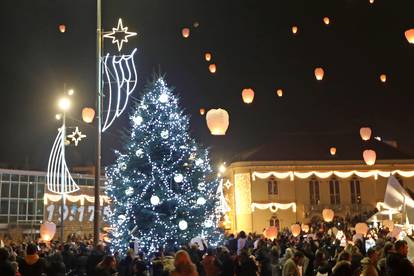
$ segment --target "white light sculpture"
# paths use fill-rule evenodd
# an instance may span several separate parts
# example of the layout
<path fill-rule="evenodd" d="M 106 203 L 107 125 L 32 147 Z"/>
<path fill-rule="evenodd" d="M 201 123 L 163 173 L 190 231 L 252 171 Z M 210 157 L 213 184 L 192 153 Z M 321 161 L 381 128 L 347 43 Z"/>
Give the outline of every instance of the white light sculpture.
<path fill-rule="evenodd" d="M 134 60 L 134 55 L 137 50 L 135 48 L 130 55 L 112 56 L 108 54 L 102 58 L 103 69 L 105 77 L 104 88 L 107 87 L 108 92 L 107 99 L 107 106 L 105 120 L 102 128 L 102 132 L 109 128 L 116 118 L 120 116 L 124 111 L 128 103 L 129 96 L 132 94 L 137 84 L 137 73 Z"/>
<path fill-rule="evenodd" d="M 67 136 L 67 137 L 71 139 L 75 144 L 75 146 L 78 146 L 78 144 L 82 139 L 86 137 L 87 136 L 81 133 L 83 132 L 79 131 L 79 128 L 77 127 L 76 127 L 74 132 L 71 132 L 73 133 Z"/>
<path fill-rule="evenodd" d="M 123 23 L 121 18 L 119 18 L 118 23 L 116 28 L 112 28 L 112 32 L 109 33 L 104 35 L 103 37 L 106 38 L 110 38 L 112 39 L 112 43 L 115 44 L 116 42 L 118 49 L 118 51 L 121 51 L 124 41 L 126 44 L 128 41 L 128 37 L 136 36 L 138 34 L 135 32 L 130 32 L 128 31 L 128 27 L 123 27 Z M 124 33 L 124 35 L 121 40 L 117 34 L 118 33 Z"/>

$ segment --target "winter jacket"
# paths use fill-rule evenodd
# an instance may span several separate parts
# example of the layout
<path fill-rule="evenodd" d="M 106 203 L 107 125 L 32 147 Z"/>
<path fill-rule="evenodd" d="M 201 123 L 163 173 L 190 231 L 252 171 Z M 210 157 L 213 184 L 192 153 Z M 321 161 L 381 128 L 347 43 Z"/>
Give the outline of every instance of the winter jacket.
<path fill-rule="evenodd" d="M 24 259 L 19 265 L 19 270 L 22 276 L 40 276 L 44 273 L 46 272 L 46 267 L 44 259 L 39 257 L 39 255 L 35 254 L 31 255 L 27 255 Z"/>

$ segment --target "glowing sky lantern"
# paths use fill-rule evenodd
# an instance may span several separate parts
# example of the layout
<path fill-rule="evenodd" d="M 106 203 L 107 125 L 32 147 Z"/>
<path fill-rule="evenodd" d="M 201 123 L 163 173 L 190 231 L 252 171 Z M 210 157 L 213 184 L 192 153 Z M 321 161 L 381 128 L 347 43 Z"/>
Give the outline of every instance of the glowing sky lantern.
<path fill-rule="evenodd" d="M 370 166 L 374 165 L 376 160 L 376 152 L 373 150 L 364 150 L 363 153 L 363 158 L 366 164 Z"/>
<path fill-rule="evenodd" d="M 329 25 L 330 23 L 330 18 L 329 17 L 325 17 L 324 16 L 323 21 L 325 25 Z"/>
<path fill-rule="evenodd" d="M 211 53 L 210 52 L 206 52 L 204 56 L 206 61 L 210 61 L 212 57 Z"/>
<path fill-rule="evenodd" d="M 306 224 L 302 224 L 301 227 L 302 231 L 306 233 L 308 233 L 310 229 L 309 225 Z"/>
<path fill-rule="evenodd" d="M 199 113 L 200 111 L 200 115 L 204 115 L 205 113 L 205 109 L 204 108 L 200 108 Z"/>
<path fill-rule="evenodd" d="M 375 0 L 369 0 L 369 3 L 372 4 L 373 4 Z"/>
<path fill-rule="evenodd" d="M 45 222 L 40 225 L 40 235 L 41 239 L 48 242 L 52 240 L 56 232 L 56 225 L 52 222 Z"/>
<path fill-rule="evenodd" d="M 406 31 L 405 32 L 405 36 L 408 42 L 412 44 L 414 44 L 414 29 L 410 29 Z"/>
<path fill-rule="evenodd" d="M 336 153 L 336 147 L 331 147 L 330 149 L 330 153 L 331 155 L 335 155 Z"/>
<path fill-rule="evenodd" d="M 183 28 L 181 32 L 183 37 L 186 38 L 188 38 L 190 34 L 190 29 L 186 27 L 187 28 Z"/>
<path fill-rule="evenodd" d="M 264 234 L 267 239 L 271 239 L 272 240 L 276 238 L 277 238 L 278 233 L 278 229 L 275 226 L 271 226 L 267 228 L 264 232 Z"/>
<path fill-rule="evenodd" d="M 249 104 L 253 102 L 254 97 L 254 93 L 253 89 L 249 88 L 247 88 L 242 90 L 242 98 L 244 103 Z"/>
<path fill-rule="evenodd" d="M 369 229 L 368 225 L 366 223 L 362 223 L 361 221 L 361 223 L 357 223 L 355 226 L 355 232 L 358 234 L 360 234 L 364 236 L 366 235 Z"/>
<path fill-rule="evenodd" d="M 209 66 L 209 70 L 211 73 L 215 73 L 216 71 L 216 64 L 210 64 Z"/>
<path fill-rule="evenodd" d="M 229 126 L 229 115 L 227 111 L 219 108 L 220 109 L 212 109 L 207 112 L 206 117 L 207 125 L 212 135 L 225 135 L 226 132 Z"/>
<path fill-rule="evenodd" d="M 322 216 L 325 222 L 332 222 L 334 218 L 334 211 L 332 209 L 324 208 L 322 212 Z"/>
<path fill-rule="evenodd" d="M 281 89 L 277 89 L 276 93 L 278 97 L 282 97 L 283 95 L 283 90 Z"/>
<path fill-rule="evenodd" d="M 60 24 L 59 26 L 59 30 L 61 33 L 65 33 L 66 29 L 66 26 L 64 24 Z"/>
<path fill-rule="evenodd" d="M 320 67 L 316 67 L 318 68 L 315 68 L 314 72 L 315 76 L 316 79 L 320 81 L 321 80 L 323 80 L 324 76 L 324 69 Z"/>
<path fill-rule="evenodd" d="M 93 120 L 95 116 L 95 110 L 93 108 L 89 107 L 86 107 L 82 109 L 82 118 L 84 122 L 88 123 L 92 123 Z"/>
<path fill-rule="evenodd" d="M 194 28 L 198 28 L 199 26 L 199 22 L 197 21 L 193 23 Z"/>
<path fill-rule="evenodd" d="M 296 26 L 292 26 L 292 28 L 291 29 L 293 34 L 296 34 L 298 31 L 298 27 Z"/>
<path fill-rule="evenodd" d="M 371 128 L 367 127 L 363 127 L 361 128 L 360 129 L 360 135 L 362 140 L 366 141 L 370 140 L 372 132 Z"/>
<path fill-rule="evenodd" d="M 291 227 L 291 231 L 293 236 L 296 237 L 300 235 L 301 231 L 301 226 L 298 224 L 293 224 Z"/>
<path fill-rule="evenodd" d="M 380 77 L 381 82 L 385 83 L 387 80 L 387 75 L 385 74 L 381 74 Z"/>

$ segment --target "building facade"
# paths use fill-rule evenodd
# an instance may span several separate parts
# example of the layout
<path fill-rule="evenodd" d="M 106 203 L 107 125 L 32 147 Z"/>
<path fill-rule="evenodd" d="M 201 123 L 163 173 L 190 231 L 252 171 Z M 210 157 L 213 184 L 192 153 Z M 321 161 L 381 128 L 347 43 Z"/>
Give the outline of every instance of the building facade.
<path fill-rule="evenodd" d="M 360 160 L 354 161 L 327 160 L 321 161 L 248 161 L 234 162 L 228 167 L 223 179 L 225 195 L 231 209 L 228 215 L 229 219 L 229 231 L 234 232 L 244 231 L 262 233 L 263 229 L 273 225 L 279 228 L 288 227 L 297 222 L 305 222 L 314 216 L 320 216 L 323 208 L 330 208 L 334 210 L 336 215 L 344 217 L 348 215 L 352 216 L 380 208 L 383 201 L 387 182 L 390 175 L 395 175 L 403 187 L 414 190 L 414 160 L 407 159 L 379 161 L 373 166 L 368 166 Z"/>

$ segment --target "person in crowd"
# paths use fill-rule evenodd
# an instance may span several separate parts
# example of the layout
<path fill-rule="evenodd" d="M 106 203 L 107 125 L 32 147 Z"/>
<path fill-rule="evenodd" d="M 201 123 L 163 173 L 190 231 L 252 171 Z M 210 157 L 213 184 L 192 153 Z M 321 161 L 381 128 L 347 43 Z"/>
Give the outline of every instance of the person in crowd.
<path fill-rule="evenodd" d="M 19 269 L 18 263 L 16 261 L 12 261 L 11 263 L 12 269 L 13 267 L 14 275 L 17 276 L 21 276 Z M 1 269 L 0 271 L 2 271 Z"/>
<path fill-rule="evenodd" d="M 61 256 L 63 258 L 63 262 L 65 266 L 66 272 L 69 272 L 75 269 L 75 257 L 73 252 L 72 251 L 71 246 L 70 244 L 66 244 L 63 246 L 63 250 Z"/>
<path fill-rule="evenodd" d="M 338 259 L 335 265 L 332 269 L 332 271 L 331 275 L 334 276 L 348 276 L 353 275 L 352 272 L 351 260 L 352 256 L 349 252 L 344 250 L 339 254 Z"/>
<path fill-rule="evenodd" d="M 191 260 L 190 256 L 187 252 L 183 250 L 179 250 L 176 254 L 174 263 L 175 269 L 171 274 L 171 276 L 197 276 L 199 275 L 197 271 L 197 269 L 195 265 Z"/>
<path fill-rule="evenodd" d="M 131 276 L 132 274 L 132 265 L 134 261 L 135 255 L 134 249 L 129 248 L 127 252 L 126 257 L 121 260 L 118 264 L 118 268 L 119 276 Z"/>
<path fill-rule="evenodd" d="M 270 250 L 267 246 L 266 242 L 262 239 L 260 239 L 258 243 L 257 250 L 256 250 L 254 255 L 256 260 L 259 264 L 260 268 L 260 275 L 263 276 L 271 276 L 272 274 L 271 261 L 270 253 L 271 254 Z"/>
<path fill-rule="evenodd" d="M 206 276 L 215 276 L 219 275 L 219 273 L 221 265 L 220 261 L 218 260 L 216 256 L 215 251 L 213 248 L 208 248 L 207 251 L 206 255 L 203 258 L 201 262 L 202 266 L 203 266 L 204 272 Z"/>
<path fill-rule="evenodd" d="M 10 261 L 9 260 L 9 252 L 6 248 L 2 247 L 4 248 L 0 248 L 0 269 L 1 275 L 8 276 L 14 276 L 16 275 L 16 271 L 13 268 Z"/>
<path fill-rule="evenodd" d="M 33 244 L 28 244 L 27 247 L 26 251 L 26 255 L 23 261 L 19 264 L 20 272 L 22 276 L 42 276 L 42 274 L 46 273 L 46 264 L 44 259 L 40 257 L 37 253 L 37 245 Z"/>
<path fill-rule="evenodd" d="M 243 231 L 242 230 L 239 234 L 237 241 L 237 255 L 241 255 L 240 254 L 242 250 L 243 249 L 244 249 L 246 245 L 247 239 L 246 233 Z"/>
<path fill-rule="evenodd" d="M 399 240 L 394 243 L 395 252 L 390 253 L 387 258 L 386 263 L 387 276 L 390 276 L 414 275 L 414 267 L 412 263 L 407 259 L 408 251 L 408 245 L 406 241 L 402 240 Z"/>
<path fill-rule="evenodd" d="M 55 252 L 55 253 L 47 258 L 47 264 L 46 268 L 47 274 L 49 276 L 64 276 L 66 275 L 66 271 L 64 261 L 61 252 Z"/>
<path fill-rule="evenodd" d="M 88 257 L 86 266 L 87 270 L 87 275 L 90 276 L 95 276 L 97 264 L 101 262 L 103 259 L 105 255 L 105 250 L 103 244 L 98 244 L 94 250 L 92 250 L 92 251 Z"/>
<path fill-rule="evenodd" d="M 361 276 L 378 276 L 379 274 L 377 267 L 377 264 L 379 257 L 377 249 L 375 247 L 371 247 L 367 252 L 367 257 L 366 257 L 361 260 L 362 270 Z"/>
<path fill-rule="evenodd" d="M 250 258 L 248 254 L 246 249 L 243 249 L 237 257 L 235 271 L 235 275 L 238 276 L 249 276 L 256 275 L 258 268 L 253 258 Z"/>
<path fill-rule="evenodd" d="M 217 257 L 220 262 L 221 266 L 220 269 L 221 271 L 219 275 L 222 276 L 233 276 L 234 274 L 234 261 L 232 258 L 230 254 L 230 252 L 226 247 L 222 246 L 219 246 L 217 252 Z"/>
<path fill-rule="evenodd" d="M 289 258 L 286 262 L 283 267 L 282 274 L 282 276 L 298 276 L 302 275 L 302 273 L 298 267 L 303 265 L 304 255 L 301 251 L 296 251 L 293 255 L 293 257 Z"/>
<path fill-rule="evenodd" d="M 381 251 L 380 258 L 377 265 L 379 270 L 379 275 L 382 276 L 386 276 L 386 260 L 390 253 L 394 252 L 394 244 L 391 242 L 386 242 L 384 245 L 384 246 Z"/>
<path fill-rule="evenodd" d="M 116 260 L 114 256 L 108 255 L 104 257 L 102 261 L 98 263 L 96 267 L 95 274 L 93 275 L 100 276 L 108 276 L 117 275 L 116 272 L 115 268 L 116 266 Z"/>
<path fill-rule="evenodd" d="M 148 271 L 147 265 L 144 259 L 144 255 L 142 252 L 138 252 L 138 257 L 133 260 L 132 269 L 132 276 L 146 276 Z"/>

